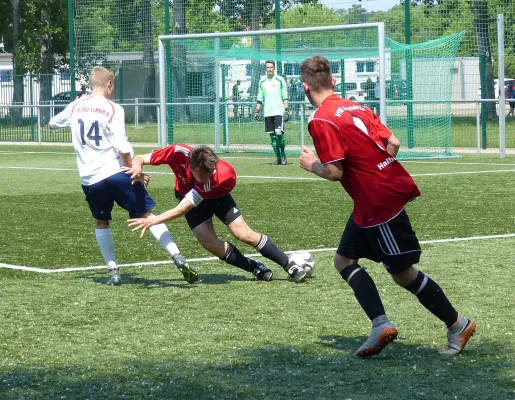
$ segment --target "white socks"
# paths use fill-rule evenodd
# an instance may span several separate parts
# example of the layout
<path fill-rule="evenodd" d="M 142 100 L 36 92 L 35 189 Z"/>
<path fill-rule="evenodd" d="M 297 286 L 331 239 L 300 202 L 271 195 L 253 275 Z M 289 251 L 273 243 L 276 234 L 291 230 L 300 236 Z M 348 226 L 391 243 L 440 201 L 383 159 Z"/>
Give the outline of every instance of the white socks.
<path fill-rule="evenodd" d="M 116 268 L 117 266 L 114 247 L 114 242 L 111 229 L 95 229 L 95 234 L 99 247 L 107 266 L 109 269 Z M 155 238 L 171 257 L 180 253 L 180 252 L 165 224 L 161 223 L 162 224 L 155 225 L 149 228 L 150 231 Z"/>
<path fill-rule="evenodd" d="M 159 224 L 151 226 L 149 230 L 155 238 L 171 257 L 175 255 L 180 253 L 178 247 L 174 241 L 172 236 L 164 223 Z"/>
<path fill-rule="evenodd" d="M 114 249 L 114 243 L 112 235 L 112 232 L 110 228 L 106 229 L 95 229 L 95 233 L 98 244 L 107 266 L 110 269 L 117 267 L 116 259 Z"/>

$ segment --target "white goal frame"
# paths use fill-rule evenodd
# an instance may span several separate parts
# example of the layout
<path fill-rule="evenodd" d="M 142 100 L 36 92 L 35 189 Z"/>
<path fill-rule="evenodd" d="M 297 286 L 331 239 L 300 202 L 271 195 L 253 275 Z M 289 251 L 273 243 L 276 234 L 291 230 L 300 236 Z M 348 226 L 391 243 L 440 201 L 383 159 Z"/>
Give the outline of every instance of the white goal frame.
<path fill-rule="evenodd" d="M 318 27 L 296 28 L 279 29 L 259 31 L 225 32 L 195 34 L 173 35 L 158 35 L 159 70 L 159 123 L 158 132 L 159 145 L 164 147 L 167 143 L 166 81 L 165 62 L 165 42 L 175 40 L 198 39 L 215 39 L 231 37 L 266 36 L 301 33 L 318 32 L 329 32 L 370 28 L 376 28 L 378 37 L 379 67 L 380 101 L 380 117 L 382 122 L 386 125 L 386 91 L 385 72 L 386 68 L 385 57 L 385 33 L 384 22 L 371 23 L 344 25 L 337 25 Z M 219 116 L 219 112 L 215 112 L 215 151 L 219 151 L 220 125 Z M 220 95 L 218 82 L 216 82 L 215 89 L 216 98 L 215 103 L 215 110 L 219 110 L 220 106 Z M 219 74 L 215 74 L 216 80 Z"/>

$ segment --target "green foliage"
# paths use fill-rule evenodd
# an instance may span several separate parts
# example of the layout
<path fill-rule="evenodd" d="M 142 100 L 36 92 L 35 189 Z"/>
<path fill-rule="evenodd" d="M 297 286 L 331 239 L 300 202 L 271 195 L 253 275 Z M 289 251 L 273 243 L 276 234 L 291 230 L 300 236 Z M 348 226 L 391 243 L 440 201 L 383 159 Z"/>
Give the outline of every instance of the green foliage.
<path fill-rule="evenodd" d="M 327 7 L 321 4 L 307 4 L 292 7 L 281 13 L 281 28 L 303 27 L 337 25 L 342 21 L 338 20 L 341 16 L 338 11 Z M 269 29 L 273 29 L 274 27 L 271 23 L 265 28 Z"/>
<path fill-rule="evenodd" d="M 189 0 L 186 11 L 187 15 L 188 33 L 217 32 L 229 32 L 232 28 L 230 22 L 219 13 L 215 11 L 216 0 Z"/>
<path fill-rule="evenodd" d="M 250 0 L 216 0 L 216 3 L 220 10 L 221 15 L 229 19 L 233 30 L 238 31 L 244 30 L 255 25 L 253 20 L 255 15 L 259 16 L 259 22 L 260 26 L 270 24 L 274 19 L 274 12 L 275 0 L 264 0 L 260 1 Z M 295 4 L 314 4 L 318 3 L 318 0 L 284 0 L 279 2 L 282 11 L 287 10 Z"/>
<path fill-rule="evenodd" d="M 17 66 L 17 72 L 29 71 L 37 73 L 42 71 L 42 37 L 46 36 L 51 38 L 52 48 L 53 54 L 56 55 L 55 62 L 55 69 L 67 63 L 66 58 L 68 50 L 68 30 L 67 13 L 62 11 L 67 9 L 67 0 L 28 0 L 22 2 L 21 15 L 21 34 L 18 52 L 14 55 Z M 12 5 L 8 8 L 3 8 L 4 10 L 9 9 L 10 13 L 2 13 L 4 20 L 7 24 L 3 26 L 0 30 L 12 29 Z M 12 51 L 12 32 L 6 35 L 7 41 L 6 51 Z"/>

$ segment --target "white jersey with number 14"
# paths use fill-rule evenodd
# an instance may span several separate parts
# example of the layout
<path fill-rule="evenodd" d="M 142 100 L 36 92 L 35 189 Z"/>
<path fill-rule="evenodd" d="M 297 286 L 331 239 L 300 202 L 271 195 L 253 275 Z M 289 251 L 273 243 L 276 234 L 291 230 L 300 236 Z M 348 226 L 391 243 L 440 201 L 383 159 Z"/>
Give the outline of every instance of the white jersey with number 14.
<path fill-rule="evenodd" d="M 51 128 L 59 128 L 70 127 L 72 132 L 72 140 L 77 158 L 77 162 L 83 185 L 89 186 L 121 171 L 123 163 L 118 154 L 127 153 L 133 154 L 133 149 L 126 136 L 123 107 L 103 97 L 93 96 L 83 96 L 71 103 L 60 113 L 51 119 L 50 124 Z"/>

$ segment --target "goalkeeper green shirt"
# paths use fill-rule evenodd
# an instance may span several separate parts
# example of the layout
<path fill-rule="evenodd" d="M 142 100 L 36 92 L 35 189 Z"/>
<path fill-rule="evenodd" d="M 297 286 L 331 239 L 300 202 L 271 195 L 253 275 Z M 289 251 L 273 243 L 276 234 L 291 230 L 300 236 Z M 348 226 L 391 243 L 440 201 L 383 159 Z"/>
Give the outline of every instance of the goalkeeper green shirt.
<path fill-rule="evenodd" d="M 264 117 L 283 115 L 285 109 L 284 104 L 284 100 L 288 100 L 286 80 L 280 76 L 275 75 L 275 76 L 271 78 L 265 77 L 260 80 L 257 101 L 264 103 L 263 112 Z"/>

